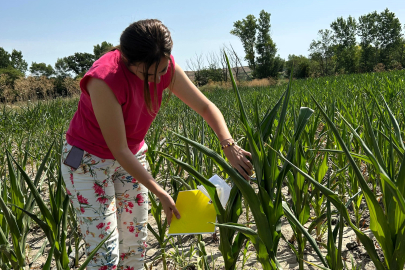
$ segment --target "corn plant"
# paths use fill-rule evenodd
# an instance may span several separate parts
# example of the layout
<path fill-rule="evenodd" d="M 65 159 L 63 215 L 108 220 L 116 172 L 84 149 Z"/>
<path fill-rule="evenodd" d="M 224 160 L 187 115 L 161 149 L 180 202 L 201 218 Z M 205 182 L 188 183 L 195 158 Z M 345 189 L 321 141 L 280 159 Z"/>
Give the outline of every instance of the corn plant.
<path fill-rule="evenodd" d="M 21 208 L 29 212 L 33 212 L 35 205 L 33 194 L 27 194 L 24 181 L 22 174 L 16 172 L 12 162 L 13 159 L 8 151 L 6 151 L 10 188 L 7 187 L 7 182 L 3 181 L 2 187 L 0 187 L 0 209 L 2 210 L 0 214 L 0 250 L 2 250 L 2 254 L 0 263 L 4 269 L 22 269 L 26 263 L 26 253 L 25 255 L 26 240 L 30 229 L 31 219 L 23 214 Z M 44 164 L 41 164 L 34 181 L 35 185 L 41 186 L 41 178 L 44 168 Z M 25 152 L 22 159 L 22 167 L 26 167 L 29 143 L 27 142 Z M 9 233 L 11 233 L 13 248 L 11 250 L 8 240 Z M 11 196 L 9 201 L 8 194 Z"/>
<path fill-rule="evenodd" d="M 26 215 L 39 225 L 44 232 L 52 248 L 51 252 L 48 255 L 47 263 L 45 269 L 49 269 L 52 255 L 56 262 L 57 269 L 69 269 L 69 261 L 66 244 L 67 234 L 67 225 L 68 209 L 70 200 L 63 188 L 62 183 L 62 175 L 59 167 L 55 164 L 60 161 L 60 158 L 53 159 L 48 167 L 46 165 L 51 154 L 54 144 L 53 142 L 42 162 L 39 171 L 34 181 L 32 181 L 23 168 L 11 157 L 13 161 L 31 192 L 30 199 L 23 209 L 17 204 L 10 204 L 17 208 L 21 213 Z M 21 246 L 18 239 L 22 238 L 18 229 L 22 227 L 17 223 L 17 219 L 9 208 L 8 210 L 2 200 L 0 200 L 1 205 L 12 232 L 14 251 L 21 252 Z M 51 187 L 50 181 L 48 181 L 50 200 L 50 208 L 47 207 L 36 186 L 40 180 L 44 170 L 48 171 L 48 177 L 53 177 L 56 182 L 56 187 Z M 26 208 L 31 205 L 34 199 L 39 208 L 44 219 L 42 220 Z M 90 261 L 95 253 L 112 234 L 112 233 L 98 245 L 96 249 L 92 251 L 85 263 L 79 269 L 83 270 Z M 57 168 L 57 177 L 55 178 L 53 174 L 53 170 L 49 171 L 49 168 Z M 16 253 L 17 261 L 23 255 Z M 14 269 L 22 269 L 20 266 Z"/>
<path fill-rule="evenodd" d="M 395 136 L 395 143 L 400 153 L 404 152 L 402 140 L 397 121 L 386 104 L 387 113 L 390 117 L 391 123 L 394 127 L 392 131 L 388 129 L 389 146 L 386 157 L 387 163 L 384 161 L 380 147 L 377 143 L 368 114 L 367 109 L 363 106 L 364 119 L 367 136 L 370 136 L 372 143 L 371 147 L 367 145 L 352 126 L 342 117 L 342 119 L 351 131 L 354 137 L 361 145 L 366 156 L 361 157 L 372 164 L 379 176 L 383 192 L 384 210 L 379 204 L 373 193 L 368 186 L 348 147 L 342 139 L 336 127 L 325 112 L 323 108 L 314 100 L 323 117 L 342 148 L 357 177 L 368 207 L 370 212 L 370 228 L 379 244 L 384 254 L 384 262 L 380 261 L 375 248 L 373 241 L 358 228 L 353 224 L 344 203 L 340 199 L 337 194 L 326 187 L 320 184 L 310 176 L 291 163 L 279 153 L 280 157 L 287 162 L 316 186 L 338 210 L 352 229 L 353 229 L 360 241 L 364 246 L 377 269 L 403 269 L 405 263 L 405 259 L 402 253 L 402 248 L 401 244 L 405 242 L 405 210 L 404 206 L 405 172 L 405 160 L 399 155 L 393 155 L 394 143 L 393 137 Z"/>
<path fill-rule="evenodd" d="M 281 201 L 281 184 L 287 170 L 284 166 L 280 173 L 275 160 L 274 155 L 271 151 L 265 152 L 264 148 L 264 144 L 270 137 L 272 129 L 278 110 L 282 106 L 281 113 L 276 131 L 272 139 L 272 145 L 279 149 L 281 146 L 281 140 L 283 128 L 286 116 L 291 86 L 290 84 L 283 96 L 279 100 L 273 109 L 269 109 L 262 120 L 259 120 L 258 109 L 257 104 L 255 107 L 255 115 L 256 131 L 254 132 L 252 127 L 249 122 L 235 82 L 230 70 L 231 76 L 240 111 L 240 118 L 242 126 L 245 130 L 252 156 L 253 163 L 259 190 L 258 196 L 251 185 L 245 180 L 216 152 L 198 143 L 178 134 L 176 135 L 187 144 L 191 145 L 215 161 L 230 177 L 235 185 L 240 191 L 244 199 L 249 205 L 255 220 L 257 228 L 257 232 L 245 226 L 236 223 L 237 219 L 231 222 L 224 218 L 222 206 L 214 199 L 213 201 L 217 211 L 218 224 L 216 224 L 220 229 L 221 242 L 228 244 L 224 240 L 222 229 L 234 230 L 250 240 L 256 248 L 257 256 L 264 269 L 276 269 L 280 267 L 276 257 L 278 243 L 281 236 L 281 232 L 280 219 L 283 213 Z M 297 126 L 296 141 L 312 112 L 304 108 L 301 111 Z M 207 181 L 201 175 L 188 165 L 177 160 L 173 160 L 203 183 Z M 231 250 L 229 245 L 223 245 L 220 249 L 224 259 Z M 233 268 L 228 268 L 229 263 L 225 259 L 225 265 L 226 269 L 235 269 Z M 216 194 L 213 188 L 209 187 L 214 194 L 210 194 L 211 198 Z M 227 211 L 235 211 L 228 205 Z M 294 144 L 290 150 L 291 156 L 294 149 Z M 242 243 L 238 243 L 238 254 Z M 230 265 L 235 268 L 235 263 Z M 231 69 L 228 62 L 228 69 Z"/>

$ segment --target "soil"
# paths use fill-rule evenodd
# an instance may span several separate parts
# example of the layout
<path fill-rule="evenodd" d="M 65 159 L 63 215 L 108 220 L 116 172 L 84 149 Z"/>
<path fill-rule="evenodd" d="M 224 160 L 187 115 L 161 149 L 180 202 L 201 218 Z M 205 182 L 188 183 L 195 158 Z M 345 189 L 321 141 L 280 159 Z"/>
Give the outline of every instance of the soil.
<path fill-rule="evenodd" d="M 179 252 L 176 253 L 174 249 L 169 242 L 166 252 L 168 269 L 181 269 L 191 263 L 195 265 L 199 259 L 196 253 L 190 258 L 186 256 L 192 246 L 196 247 L 197 236 L 191 235 L 173 238 L 172 244 L 177 245 Z M 363 246 L 357 244 L 355 235 L 352 229 L 348 227 L 344 227 L 342 256 L 347 263 L 348 269 L 352 269 L 352 257 L 355 264 L 362 269 L 375 269 L 375 268 Z M 42 269 L 45 263 L 50 246 L 47 242 L 44 252 L 36 261 L 32 263 L 33 259 L 40 249 L 46 240 L 44 233 L 35 223 L 33 223 L 27 239 L 27 265 L 31 265 L 25 269 Z M 224 269 L 224 264 L 222 256 L 218 249 L 219 243 L 219 230 L 217 230 L 217 235 L 202 235 L 211 269 Z M 150 232 L 148 235 L 148 249 L 146 255 L 146 264 L 149 269 L 163 269 L 163 264 L 161 258 L 159 244 Z M 277 257 L 283 269 L 299 269 L 297 259 L 288 244 L 281 238 L 279 245 Z M 307 244 L 304 259 L 306 262 L 304 264 L 305 269 L 320 269 L 312 265 L 323 265 L 309 244 Z M 260 263 L 256 259 L 254 247 L 250 245 L 246 254 L 243 269 L 262 269 Z M 285 239 L 289 240 L 293 238 L 293 232 L 286 218 L 283 216 L 281 229 Z M 47 185 L 43 185 L 42 192 L 46 201 L 49 201 L 49 194 Z M 369 221 L 369 215 L 367 209 L 363 214 L 362 219 L 368 227 Z M 247 225 L 246 214 L 242 213 L 238 223 Z M 244 258 L 240 253 L 237 269 L 242 269 Z M 152 227 L 156 228 L 156 222 L 151 214 L 149 220 Z M 82 255 L 79 261 L 79 266 L 85 261 L 86 257 L 82 248 Z M 370 230 L 364 228 L 363 232 L 373 237 Z M 286 187 L 284 187 L 283 192 L 287 199 L 289 199 Z M 322 254 L 326 257 L 326 248 L 321 247 Z M 74 252 L 71 253 L 71 261 L 73 264 Z M 322 241 L 326 243 L 326 234 L 324 234 Z M 186 268 L 191 270 L 196 268 L 195 266 Z M 251 225 L 251 229 L 255 229 L 255 225 Z M 253 220 L 250 214 L 248 219 Z M 365 202 L 361 203 L 365 208 Z M 70 269 L 78 269 L 73 266 Z M 381 250 L 378 250 L 381 255 L 382 256 Z M 74 242 L 71 247 L 74 248 Z"/>

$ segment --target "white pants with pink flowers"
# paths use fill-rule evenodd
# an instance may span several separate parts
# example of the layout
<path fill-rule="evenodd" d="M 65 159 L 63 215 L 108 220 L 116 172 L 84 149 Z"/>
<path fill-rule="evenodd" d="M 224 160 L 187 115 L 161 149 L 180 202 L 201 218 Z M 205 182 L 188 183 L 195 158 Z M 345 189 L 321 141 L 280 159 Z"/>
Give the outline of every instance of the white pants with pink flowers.
<path fill-rule="evenodd" d="M 62 173 L 66 188 L 77 215 L 80 226 L 79 231 L 83 234 L 86 245 L 87 254 L 91 252 L 98 244 L 116 228 L 112 235 L 99 250 L 87 266 L 87 270 L 109 270 L 113 269 L 136 270 L 143 269 L 146 248 L 148 213 L 148 190 L 122 168 L 115 159 L 102 159 L 85 151 L 80 166 L 76 171 L 63 163 L 72 146 L 65 141 L 62 150 Z M 148 166 L 146 158 L 147 147 L 146 142 L 135 156 L 147 170 Z"/>

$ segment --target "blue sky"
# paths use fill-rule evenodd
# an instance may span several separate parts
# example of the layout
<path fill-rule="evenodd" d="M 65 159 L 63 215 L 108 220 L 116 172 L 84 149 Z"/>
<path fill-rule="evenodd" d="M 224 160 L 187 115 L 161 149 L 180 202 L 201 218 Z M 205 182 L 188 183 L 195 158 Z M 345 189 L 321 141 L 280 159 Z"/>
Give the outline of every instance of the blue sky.
<path fill-rule="evenodd" d="M 30 66 L 32 62 L 44 62 L 53 66 L 57 59 L 79 52 L 93 52 L 93 46 L 105 41 L 118 45 L 121 32 L 131 23 L 140 19 L 155 18 L 160 19 L 170 29 L 174 43 L 173 54 L 178 64 L 187 70 L 186 61 L 201 53 L 206 54 L 213 52 L 218 53 L 221 45 L 231 43 L 241 57 L 245 55 L 239 39 L 229 33 L 235 21 L 243 19 L 249 14 L 259 17 L 259 12 L 263 9 L 271 14 L 271 36 L 276 44 L 281 58 L 287 58 L 289 54 L 301 54 L 307 56 L 310 42 L 317 37 L 318 30 L 328 28 L 331 22 L 341 16 L 345 18 L 350 15 L 356 18 L 373 11 L 381 12 L 386 8 L 395 13 L 403 25 L 405 24 L 405 5 L 403 0 L 389 1 L 360 0 L 322 1 L 309 0 L 305 1 L 244 1 L 238 0 L 228 1 L 214 0 L 194 1 L 131 1 L 127 0 L 117 1 L 78 1 L 74 0 L 64 1 L 38 1 L 1 0 L 0 33 L 0 46 L 9 52 L 13 49 L 21 50 L 25 59 Z"/>

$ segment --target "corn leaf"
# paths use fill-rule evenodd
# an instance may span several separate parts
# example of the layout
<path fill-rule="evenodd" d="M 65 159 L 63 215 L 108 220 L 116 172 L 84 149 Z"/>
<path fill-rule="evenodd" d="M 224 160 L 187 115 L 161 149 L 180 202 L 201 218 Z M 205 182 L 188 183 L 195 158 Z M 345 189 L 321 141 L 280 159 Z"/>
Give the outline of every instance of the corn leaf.
<path fill-rule="evenodd" d="M 255 247 L 257 255 L 258 260 L 259 260 L 263 267 L 263 269 L 273 269 L 270 262 L 270 258 L 265 245 L 264 244 L 257 233 L 251 229 L 239 224 L 235 223 L 221 223 L 223 224 L 216 223 L 212 223 L 219 227 L 222 227 L 232 229 L 239 232 L 243 234 L 252 242 Z"/>
<path fill-rule="evenodd" d="M 302 233 L 307 239 L 310 244 L 311 245 L 325 267 L 329 267 L 323 256 L 315 240 L 302 225 L 289 208 L 287 203 L 283 201 L 282 204 L 284 211 L 285 216 L 286 216 L 290 223 L 294 224 L 296 230 Z"/>
<path fill-rule="evenodd" d="M 354 231 L 357 236 L 364 246 L 368 254 L 378 270 L 384 270 L 385 268 L 379 259 L 379 258 L 375 249 L 373 241 L 355 226 L 352 222 L 346 207 L 340 199 L 338 195 L 331 190 L 322 185 L 317 181 L 294 165 L 294 164 L 289 161 L 280 153 L 276 152 L 283 161 L 287 162 L 301 174 L 305 176 L 307 180 L 308 180 L 327 197 L 330 201 L 337 209 L 344 218 L 349 225 Z"/>

